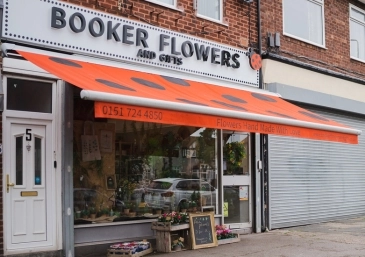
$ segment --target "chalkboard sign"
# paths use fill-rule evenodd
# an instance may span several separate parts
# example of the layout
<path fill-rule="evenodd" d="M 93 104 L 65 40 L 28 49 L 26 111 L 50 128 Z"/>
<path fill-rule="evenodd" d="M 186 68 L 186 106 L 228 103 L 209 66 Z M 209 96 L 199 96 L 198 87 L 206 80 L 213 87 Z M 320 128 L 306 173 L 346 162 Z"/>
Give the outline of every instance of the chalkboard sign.
<path fill-rule="evenodd" d="M 200 214 L 189 214 L 190 226 L 190 232 L 192 239 L 192 249 L 196 249 L 217 246 L 217 240 L 215 230 L 214 213 L 202 213 Z"/>

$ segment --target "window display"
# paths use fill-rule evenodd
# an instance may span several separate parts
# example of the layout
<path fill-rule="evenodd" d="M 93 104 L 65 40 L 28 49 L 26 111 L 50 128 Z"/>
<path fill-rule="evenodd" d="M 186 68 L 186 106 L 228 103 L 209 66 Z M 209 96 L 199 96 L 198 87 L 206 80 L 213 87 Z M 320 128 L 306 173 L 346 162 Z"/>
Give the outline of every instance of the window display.
<path fill-rule="evenodd" d="M 170 213 L 174 211 L 215 211 L 217 198 L 216 181 L 217 174 L 216 151 L 216 131 L 212 129 L 174 125 L 170 125 L 122 120 L 110 120 L 100 119 L 92 122 L 83 120 L 74 120 L 74 202 L 75 224 L 82 224 L 123 221 L 151 218 L 157 218 L 160 213 Z M 86 135 L 93 135 L 97 138 L 100 151 L 100 159 L 82 159 L 84 147 L 81 139 Z M 90 132 L 85 131 L 85 124 L 94 130 Z"/>

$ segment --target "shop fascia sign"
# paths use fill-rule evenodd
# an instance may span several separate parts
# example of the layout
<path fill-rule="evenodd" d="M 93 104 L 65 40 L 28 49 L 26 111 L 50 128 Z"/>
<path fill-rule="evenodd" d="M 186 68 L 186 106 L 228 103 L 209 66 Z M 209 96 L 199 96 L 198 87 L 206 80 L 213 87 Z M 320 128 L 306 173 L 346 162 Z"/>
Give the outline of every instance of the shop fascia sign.
<path fill-rule="evenodd" d="M 25 43 L 75 53 L 79 53 L 127 62 L 149 65 L 221 80 L 258 87 L 258 72 L 250 68 L 247 51 L 229 46 L 220 44 L 195 37 L 142 23 L 60 1 L 42 0 L 5 0 L 4 6 L 3 31 L 2 37 L 11 41 Z M 29 21 L 30 27 L 23 21 Z"/>

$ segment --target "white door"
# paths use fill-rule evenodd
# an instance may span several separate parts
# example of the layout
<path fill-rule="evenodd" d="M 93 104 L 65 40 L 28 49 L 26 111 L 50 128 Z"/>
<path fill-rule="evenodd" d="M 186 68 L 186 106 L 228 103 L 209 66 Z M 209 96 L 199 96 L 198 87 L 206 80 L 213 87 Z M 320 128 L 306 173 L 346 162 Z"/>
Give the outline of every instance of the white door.
<path fill-rule="evenodd" d="M 222 181 L 223 185 L 223 222 L 231 227 L 229 228 L 247 228 L 252 227 L 251 196 L 251 186 L 250 161 L 250 134 L 224 131 L 223 134 L 223 177 Z"/>
<path fill-rule="evenodd" d="M 12 122 L 8 124 L 10 133 L 9 138 L 5 139 L 10 147 L 8 155 L 10 161 L 5 169 L 5 203 L 7 203 L 5 228 L 7 233 L 5 234 L 8 250 L 15 249 L 20 249 L 44 246 L 50 240 L 51 234 L 49 230 L 52 226 L 50 224 L 50 220 L 52 213 L 50 210 L 50 204 L 47 200 L 47 182 L 51 172 L 53 172 L 52 161 L 52 151 L 51 126 L 46 124 L 24 124 Z M 51 193 L 49 196 L 51 200 Z"/>

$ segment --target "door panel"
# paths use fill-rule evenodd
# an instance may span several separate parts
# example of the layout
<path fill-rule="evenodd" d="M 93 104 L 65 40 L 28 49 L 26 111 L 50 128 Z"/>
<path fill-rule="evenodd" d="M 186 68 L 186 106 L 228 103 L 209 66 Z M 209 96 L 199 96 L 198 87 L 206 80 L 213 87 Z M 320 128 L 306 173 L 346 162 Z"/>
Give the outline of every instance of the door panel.
<path fill-rule="evenodd" d="M 11 220 L 11 243 L 14 244 L 47 241 L 46 224 L 47 224 L 46 215 L 45 186 L 43 182 L 45 180 L 46 146 L 46 126 L 38 125 L 11 124 L 10 131 L 11 131 L 10 146 L 10 166 L 9 173 L 10 181 L 15 181 L 15 185 L 9 189 L 9 196 L 12 213 L 8 216 Z"/>
<path fill-rule="evenodd" d="M 223 188 L 223 214 L 224 224 L 229 224 L 230 228 L 242 228 L 251 227 L 251 197 L 250 193 L 251 189 L 251 182 L 249 156 L 249 145 L 250 139 L 249 134 L 243 133 L 223 132 L 223 176 L 222 180 Z"/>

